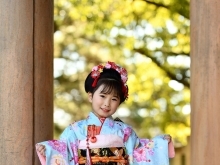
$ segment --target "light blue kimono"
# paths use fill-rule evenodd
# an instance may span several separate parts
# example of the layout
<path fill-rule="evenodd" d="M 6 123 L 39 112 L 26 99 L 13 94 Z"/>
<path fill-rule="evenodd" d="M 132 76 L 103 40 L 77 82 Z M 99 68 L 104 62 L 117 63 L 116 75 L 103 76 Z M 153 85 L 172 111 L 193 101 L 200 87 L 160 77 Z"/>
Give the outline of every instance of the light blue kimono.
<path fill-rule="evenodd" d="M 169 157 L 174 157 L 174 150 L 172 141 L 168 146 L 168 141 L 163 139 L 163 135 L 156 137 L 150 140 L 148 139 L 139 139 L 136 134 L 130 126 L 124 123 L 117 121 L 115 121 L 111 118 L 106 118 L 103 124 L 95 115 L 91 111 L 87 119 L 76 122 L 68 126 L 61 135 L 60 140 L 51 140 L 39 143 L 46 146 L 46 158 L 38 153 L 42 165 L 78 165 L 78 149 L 80 142 L 84 141 L 87 137 L 87 129 L 88 125 L 92 125 L 101 126 L 100 136 L 104 137 L 105 142 L 110 142 L 110 146 L 114 147 L 118 143 L 113 141 L 111 145 L 111 135 L 112 135 L 118 139 L 126 149 L 126 153 L 129 157 L 129 165 L 169 165 Z M 104 143 L 101 139 L 100 143 Z M 98 139 L 97 143 L 98 145 L 99 141 Z"/>

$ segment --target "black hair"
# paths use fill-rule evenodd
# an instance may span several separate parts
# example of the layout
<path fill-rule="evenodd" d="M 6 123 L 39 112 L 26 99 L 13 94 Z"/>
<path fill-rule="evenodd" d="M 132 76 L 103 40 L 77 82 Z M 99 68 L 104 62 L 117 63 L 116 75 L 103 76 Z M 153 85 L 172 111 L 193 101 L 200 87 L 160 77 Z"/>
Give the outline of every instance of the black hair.
<path fill-rule="evenodd" d="M 111 68 L 109 69 L 104 68 L 103 70 L 104 71 L 100 73 L 100 77 L 99 77 L 96 85 L 94 88 L 92 85 L 95 79 L 94 80 L 91 76 L 91 73 L 88 75 L 85 81 L 85 90 L 87 93 L 89 92 L 93 94 L 101 85 L 104 85 L 104 87 L 101 92 L 104 93 L 108 94 L 112 92 L 118 96 L 119 96 L 120 100 L 120 104 L 121 103 L 125 101 L 125 95 L 123 92 L 123 85 L 124 85 L 121 79 L 121 75 L 114 69 Z"/>

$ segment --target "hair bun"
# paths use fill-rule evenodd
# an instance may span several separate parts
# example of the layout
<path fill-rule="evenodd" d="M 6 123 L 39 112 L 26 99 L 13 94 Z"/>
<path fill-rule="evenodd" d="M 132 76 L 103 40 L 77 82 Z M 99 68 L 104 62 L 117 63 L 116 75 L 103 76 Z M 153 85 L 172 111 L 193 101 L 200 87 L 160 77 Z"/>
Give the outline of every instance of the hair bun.
<path fill-rule="evenodd" d="M 100 64 L 96 66 L 93 67 L 92 70 L 87 77 L 85 81 L 85 90 L 88 94 L 88 92 L 92 92 L 94 88 L 95 88 L 98 81 L 100 79 L 106 78 L 113 79 L 122 83 L 122 91 L 124 95 L 124 98 L 127 99 L 128 97 L 128 87 L 126 83 L 128 78 L 127 77 L 127 73 L 126 69 L 120 66 L 113 62 L 109 62 L 109 61 L 105 64 Z"/>

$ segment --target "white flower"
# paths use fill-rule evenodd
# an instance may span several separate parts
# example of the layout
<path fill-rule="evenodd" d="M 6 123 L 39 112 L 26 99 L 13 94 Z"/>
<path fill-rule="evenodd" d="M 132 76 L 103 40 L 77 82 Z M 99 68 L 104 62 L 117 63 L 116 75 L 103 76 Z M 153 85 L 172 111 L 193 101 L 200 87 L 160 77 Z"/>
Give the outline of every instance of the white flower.
<path fill-rule="evenodd" d="M 69 165 L 67 163 L 61 154 L 56 154 L 58 155 L 54 155 L 51 160 L 50 164 L 53 165 L 59 165 L 57 164 L 62 165 Z"/>

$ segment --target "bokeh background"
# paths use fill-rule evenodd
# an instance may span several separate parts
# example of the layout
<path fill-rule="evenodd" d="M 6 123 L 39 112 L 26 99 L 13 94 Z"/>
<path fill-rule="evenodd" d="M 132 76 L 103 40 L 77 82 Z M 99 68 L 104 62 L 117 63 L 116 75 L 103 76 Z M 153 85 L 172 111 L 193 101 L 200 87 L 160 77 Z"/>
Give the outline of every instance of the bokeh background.
<path fill-rule="evenodd" d="M 93 66 L 108 61 L 114 61 L 127 69 L 128 73 L 129 99 L 121 105 L 114 117 L 118 117 L 125 122 L 132 125 L 139 137 L 151 138 L 159 134 L 167 133 L 172 135 L 177 150 L 189 146 L 190 128 L 190 36 L 189 0 L 81 0 L 54 0 L 54 124 L 55 138 L 58 138 L 64 128 L 74 121 L 84 119 L 92 108 L 87 99 L 87 95 L 84 90 L 84 81 Z M 181 162 L 179 165 L 186 165 L 185 158 L 181 157 Z"/>

